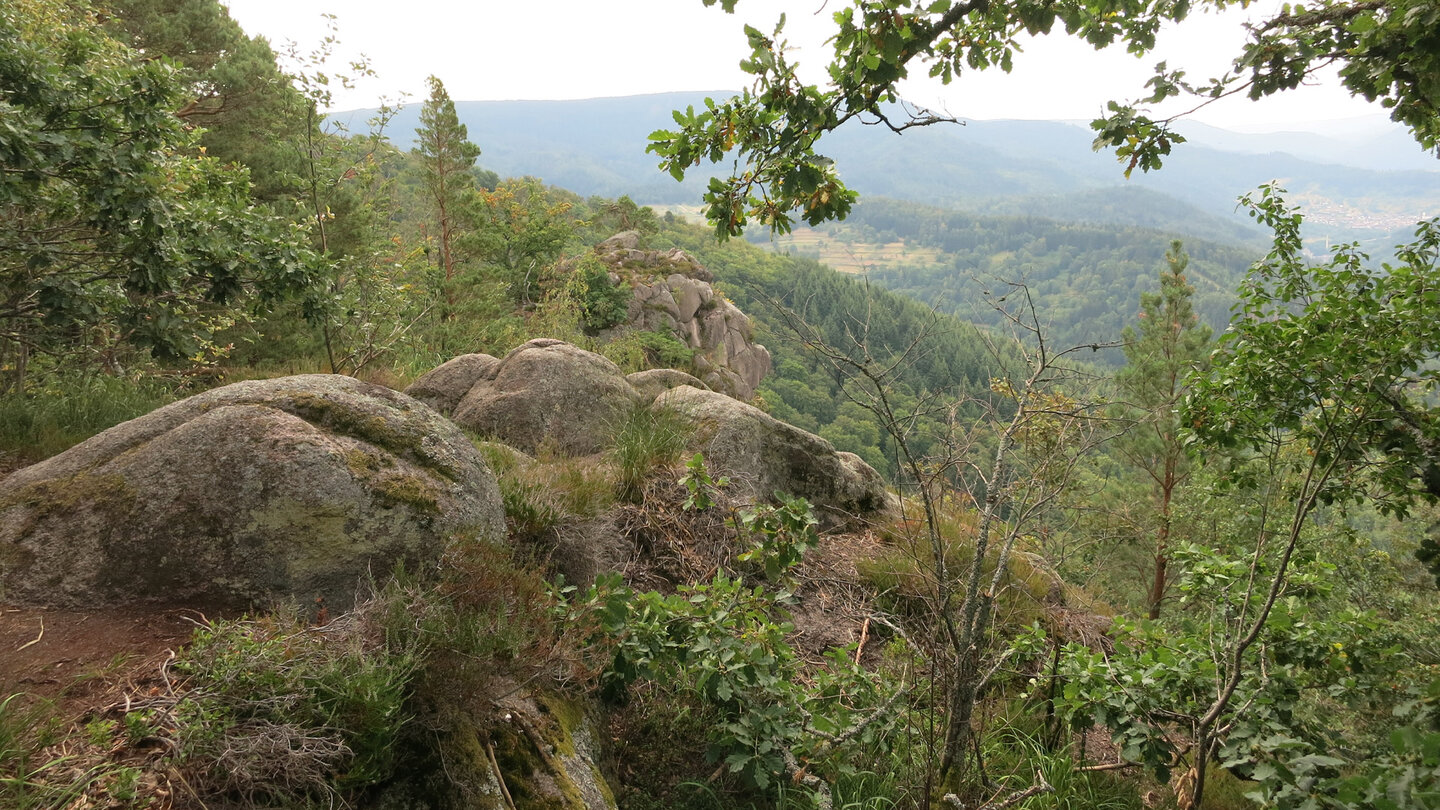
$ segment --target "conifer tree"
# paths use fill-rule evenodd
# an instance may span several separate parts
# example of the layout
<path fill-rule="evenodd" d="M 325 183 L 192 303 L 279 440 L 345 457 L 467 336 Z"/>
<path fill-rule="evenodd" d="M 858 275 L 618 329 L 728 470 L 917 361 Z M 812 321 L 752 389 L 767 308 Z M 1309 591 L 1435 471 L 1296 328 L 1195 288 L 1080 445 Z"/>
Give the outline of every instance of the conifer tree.
<path fill-rule="evenodd" d="M 1123 333 L 1127 365 L 1117 373 L 1116 381 L 1122 399 L 1132 411 L 1136 423 L 1119 444 L 1121 452 L 1153 482 L 1156 505 L 1156 519 L 1153 575 L 1148 597 L 1150 619 L 1158 618 L 1167 585 L 1173 499 L 1177 490 L 1190 474 L 1190 459 L 1179 437 L 1179 408 L 1185 393 L 1187 375 L 1203 366 L 1210 347 L 1211 327 L 1199 322 L 1191 304 L 1194 291 L 1183 274 L 1189 262 L 1180 241 L 1175 240 L 1166 255 L 1167 268 L 1160 273 L 1160 292 L 1142 294 L 1138 328 L 1128 326 Z"/>
<path fill-rule="evenodd" d="M 460 212 L 467 197 L 474 193 L 475 185 L 471 170 L 480 153 L 479 147 L 469 141 L 466 126 L 460 123 L 453 102 L 440 79 L 432 75 L 427 80 L 431 92 L 421 111 L 421 127 L 417 128 L 418 144 L 414 152 L 419 156 L 426 191 L 433 206 L 444 291 L 441 321 L 448 321 L 454 317 L 455 246 Z"/>

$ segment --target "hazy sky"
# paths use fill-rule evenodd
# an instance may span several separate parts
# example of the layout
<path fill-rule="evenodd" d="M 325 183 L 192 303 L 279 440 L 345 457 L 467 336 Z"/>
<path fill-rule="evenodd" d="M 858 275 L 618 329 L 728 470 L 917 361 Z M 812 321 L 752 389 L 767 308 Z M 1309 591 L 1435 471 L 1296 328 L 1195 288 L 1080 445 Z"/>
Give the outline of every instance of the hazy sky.
<path fill-rule="evenodd" d="M 436 74 L 456 100 L 571 99 L 675 91 L 738 89 L 748 83 L 736 63 L 748 53 L 742 27 L 747 22 L 769 32 L 781 12 L 787 13 L 787 38 L 800 49 L 794 56 L 815 80 L 825 61 L 831 14 L 840 0 L 777 0 L 740 0 L 735 16 L 693 0 L 547 0 L 533 4 L 507 0 L 222 0 L 248 33 L 266 36 L 281 52 L 292 41 L 302 53 L 315 49 L 326 34 L 324 14 L 335 14 L 340 44 L 336 66 L 363 51 L 378 76 L 336 93 L 335 110 L 375 106 L 379 98 L 407 93 L 412 101 L 424 100 L 426 75 Z M 1017 56 L 1014 73 L 970 73 L 946 88 L 929 79 L 913 81 L 902 89 L 907 99 L 936 106 L 962 118 L 1091 119 L 1102 112 L 1106 99 L 1138 97 L 1154 63 L 1162 58 L 1200 78 L 1220 71 L 1244 40 L 1238 23 L 1271 1 L 1220 16 L 1200 14 L 1161 37 L 1159 52 L 1138 60 L 1117 48 L 1100 54 L 1061 35 L 1038 39 Z M 1193 115 L 1198 120 L 1238 130 L 1260 131 L 1293 128 L 1299 123 L 1349 118 L 1382 112 L 1380 107 L 1352 98 L 1333 81 L 1256 103 L 1230 98 Z"/>

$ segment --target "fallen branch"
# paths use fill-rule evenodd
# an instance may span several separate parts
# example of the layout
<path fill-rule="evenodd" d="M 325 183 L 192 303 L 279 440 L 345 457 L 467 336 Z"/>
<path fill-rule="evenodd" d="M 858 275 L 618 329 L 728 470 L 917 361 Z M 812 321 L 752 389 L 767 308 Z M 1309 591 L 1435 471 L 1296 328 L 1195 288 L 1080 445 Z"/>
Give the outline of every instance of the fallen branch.
<path fill-rule="evenodd" d="M 1012 793 L 1002 800 L 993 800 L 982 805 L 974 810 L 1004 810 L 1036 795 L 1053 792 L 1054 787 L 1047 782 L 1041 772 L 1037 769 L 1035 776 L 1036 782 L 1029 787 Z M 942 800 L 959 810 L 966 810 L 966 807 L 955 794 L 945 794 Z"/>
<path fill-rule="evenodd" d="M 15 652 L 18 652 L 27 648 L 41 641 L 44 635 L 44 629 L 43 616 L 39 618 L 40 624 L 40 630 L 38 635 L 32 640 L 16 648 Z"/>

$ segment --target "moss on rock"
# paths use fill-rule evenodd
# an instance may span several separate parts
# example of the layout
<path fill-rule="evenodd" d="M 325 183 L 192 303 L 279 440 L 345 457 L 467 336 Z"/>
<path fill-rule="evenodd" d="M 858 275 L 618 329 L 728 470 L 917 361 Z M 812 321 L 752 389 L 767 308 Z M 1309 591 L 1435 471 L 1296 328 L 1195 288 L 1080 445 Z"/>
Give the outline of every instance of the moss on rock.
<path fill-rule="evenodd" d="M 383 575 L 398 563 L 413 571 L 433 570 L 451 537 L 461 535 L 499 543 L 505 536 L 499 489 L 483 458 L 455 426 L 423 404 L 392 391 L 344 377 L 309 375 L 227 386 L 166 406 L 0 481 L 0 582 L 8 599 L 23 603 L 94 607 L 144 601 L 251 608 L 283 600 L 343 609 L 352 603 L 361 578 Z"/>

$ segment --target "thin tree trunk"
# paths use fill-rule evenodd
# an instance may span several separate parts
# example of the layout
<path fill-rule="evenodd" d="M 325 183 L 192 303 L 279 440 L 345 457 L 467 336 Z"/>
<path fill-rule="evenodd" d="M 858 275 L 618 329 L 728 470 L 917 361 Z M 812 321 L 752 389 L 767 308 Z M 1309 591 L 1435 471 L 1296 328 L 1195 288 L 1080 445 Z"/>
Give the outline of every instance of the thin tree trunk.
<path fill-rule="evenodd" d="M 1167 457 L 1164 475 L 1161 484 L 1160 525 L 1157 535 L 1155 554 L 1154 576 L 1149 596 L 1149 619 L 1154 620 L 1160 618 L 1161 608 L 1167 588 L 1169 548 L 1168 543 L 1171 530 L 1171 516 L 1173 492 L 1177 485 L 1177 460 L 1173 457 Z"/>

